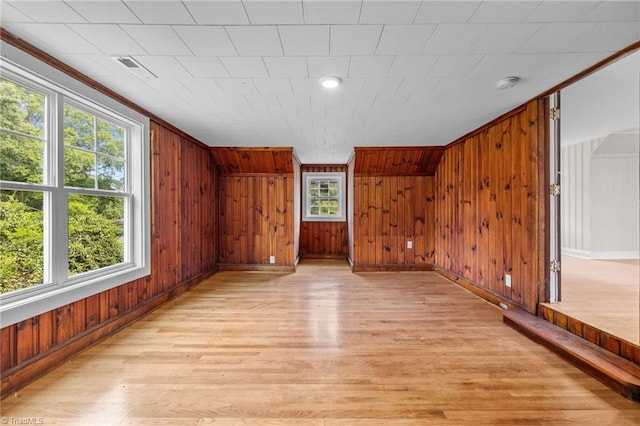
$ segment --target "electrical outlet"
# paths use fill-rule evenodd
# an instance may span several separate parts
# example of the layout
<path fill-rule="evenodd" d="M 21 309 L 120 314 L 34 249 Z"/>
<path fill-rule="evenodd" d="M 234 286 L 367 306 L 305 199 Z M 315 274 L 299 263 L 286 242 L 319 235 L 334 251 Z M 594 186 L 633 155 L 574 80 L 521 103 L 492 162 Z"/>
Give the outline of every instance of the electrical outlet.
<path fill-rule="evenodd" d="M 505 285 L 506 287 L 510 288 L 512 287 L 511 276 L 510 274 L 505 274 Z"/>
<path fill-rule="evenodd" d="M 270 256 L 269 259 L 270 264 L 274 264 L 275 262 L 275 256 Z"/>
<path fill-rule="evenodd" d="M 410 249 L 412 248 L 412 241 L 407 241 L 407 248 Z"/>

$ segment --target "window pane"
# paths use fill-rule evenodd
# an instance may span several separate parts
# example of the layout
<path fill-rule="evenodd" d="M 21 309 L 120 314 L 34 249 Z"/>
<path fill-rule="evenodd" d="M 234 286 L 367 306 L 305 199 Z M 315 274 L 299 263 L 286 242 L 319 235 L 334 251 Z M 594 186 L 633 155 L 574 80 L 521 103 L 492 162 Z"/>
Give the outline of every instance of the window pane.
<path fill-rule="evenodd" d="M 98 188 L 107 190 L 122 191 L 124 190 L 125 176 L 124 161 L 114 159 L 110 157 L 104 157 L 98 156 Z"/>
<path fill-rule="evenodd" d="M 43 243 L 44 237 L 43 214 L 43 194 L 39 192 L 15 191 L 1 190 L 0 196 L 0 294 L 32 286 L 43 283 L 44 267 L 44 254 Z"/>
<path fill-rule="evenodd" d="M 43 183 L 44 143 L 40 140 L 0 131 L 0 180 L 28 183 Z"/>
<path fill-rule="evenodd" d="M 69 227 L 69 245 L 68 249 L 69 263 L 69 276 L 118 264 L 124 262 L 124 197 L 107 197 L 70 194 L 68 203 L 69 215 L 68 221 Z"/>
<path fill-rule="evenodd" d="M 84 111 L 78 109 L 69 105 L 65 104 L 64 109 L 64 141 L 65 145 L 88 149 L 93 151 L 95 150 L 94 137 L 94 116 Z"/>
<path fill-rule="evenodd" d="M 123 159 L 124 159 L 124 152 L 125 129 L 121 127 L 103 120 L 101 119 L 97 119 L 97 150 L 99 153 L 106 154 Z"/>
<path fill-rule="evenodd" d="M 0 127 L 7 129 L 42 138 L 45 133 L 45 95 L 27 88 L 5 79 L 0 79 Z"/>
<path fill-rule="evenodd" d="M 81 150 L 68 147 L 65 147 L 64 159 L 65 179 L 65 186 L 70 187 L 95 188 L 95 154 Z"/>

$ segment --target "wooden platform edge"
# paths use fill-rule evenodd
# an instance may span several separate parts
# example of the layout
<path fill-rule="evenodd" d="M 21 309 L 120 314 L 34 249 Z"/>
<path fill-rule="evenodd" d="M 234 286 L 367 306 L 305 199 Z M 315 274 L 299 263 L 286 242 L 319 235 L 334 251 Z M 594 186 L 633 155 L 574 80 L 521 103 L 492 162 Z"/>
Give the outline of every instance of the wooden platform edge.
<path fill-rule="evenodd" d="M 434 265 L 430 263 L 426 263 L 422 264 L 355 264 L 351 264 L 352 272 L 397 272 L 420 271 L 434 271 L 435 269 Z"/>
<path fill-rule="evenodd" d="M 535 341 L 543 345 L 583 371 L 601 382 L 628 399 L 640 403 L 640 366 L 579 337 L 543 319 L 521 310 L 510 310 L 503 310 L 503 322 Z"/>
<path fill-rule="evenodd" d="M 296 273 L 297 265 L 281 265 L 259 264 L 218 264 L 218 271 L 259 271 L 266 272 L 289 273 Z"/>

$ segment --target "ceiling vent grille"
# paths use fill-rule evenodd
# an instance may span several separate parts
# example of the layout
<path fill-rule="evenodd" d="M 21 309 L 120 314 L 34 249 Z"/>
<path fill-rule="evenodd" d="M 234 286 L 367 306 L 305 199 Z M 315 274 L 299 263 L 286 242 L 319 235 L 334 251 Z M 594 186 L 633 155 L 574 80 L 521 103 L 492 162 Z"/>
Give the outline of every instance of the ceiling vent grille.
<path fill-rule="evenodd" d="M 112 58 L 126 68 L 132 73 L 138 77 L 147 79 L 150 78 L 157 78 L 157 76 L 155 75 L 141 64 L 131 57 L 129 56 L 114 56 Z"/>

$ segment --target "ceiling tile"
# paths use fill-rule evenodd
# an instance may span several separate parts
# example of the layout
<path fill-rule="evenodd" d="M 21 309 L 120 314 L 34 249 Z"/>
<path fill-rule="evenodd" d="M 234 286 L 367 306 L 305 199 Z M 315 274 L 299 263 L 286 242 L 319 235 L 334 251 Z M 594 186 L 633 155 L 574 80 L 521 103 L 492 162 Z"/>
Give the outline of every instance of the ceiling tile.
<path fill-rule="evenodd" d="M 331 35 L 330 56 L 373 55 L 376 49 L 382 29 L 382 25 L 333 25 L 331 28 Z"/>
<path fill-rule="evenodd" d="M 262 95 L 264 94 L 256 95 L 250 95 L 248 94 L 244 96 L 251 108 L 258 108 L 279 107 L 280 105 L 278 98 L 274 95 Z M 266 109 L 264 112 L 266 113 Z"/>
<path fill-rule="evenodd" d="M 329 31 L 330 27 L 327 25 L 289 25 L 277 27 L 279 32 L 285 56 L 325 56 L 329 55 Z"/>
<path fill-rule="evenodd" d="M 66 0 L 65 3 L 72 7 L 75 11 L 82 15 L 88 22 L 95 23 L 131 24 L 142 23 L 131 10 L 121 2 L 117 2 L 106 0 L 102 1 L 70 0 Z"/>
<path fill-rule="evenodd" d="M 288 79 L 254 79 L 253 81 L 259 93 L 263 95 L 292 95 L 291 85 Z"/>
<path fill-rule="evenodd" d="M 97 47 L 103 52 L 110 55 L 130 55 L 147 54 L 147 52 L 130 36 L 117 25 L 113 24 L 73 24 L 67 26 Z"/>
<path fill-rule="evenodd" d="M 348 76 L 350 57 L 309 57 L 307 60 L 309 75 L 310 78 L 320 78 L 327 75 L 333 75 L 341 77 Z"/>
<path fill-rule="evenodd" d="M 192 53 L 173 30 L 170 26 L 162 25 L 125 25 L 120 26 L 131 36 L 151 55 L 191 55 Z"/>
<path fill-rule="evenodd" d="M 417 78 L 425 76 L 433 66 L 438 58 L 437 56 L 398 56 L 394 61 L 388 74 L 389 77 L 402 77 Z"/>
<path fill-rule="evenodd" d="M 567 52 L 613 52 L 619 50 L 619 46 L 626 46 L 631 44 L 640 40 L 640 22 L 617 22 L 615 23 L 607 22 L 595 24 L 588 29 L 579 39 L 575 39 L 567 44 L 563 50 Z"/>
<path fill-rule="evenodd" d="M 414 20 L 422 2 L 415 0 L 397 0 L 393 1 L 385 0 L 363 0 L 359 23 L 362 24 L 411 24 Z"/>
<path fill-rule="evenodd" d="M 4 2 L 1 6 L 0 23 L 19 22 L 25 23 L 26 22 L 33 22 L 33 20 L 26 15 L 15 8 L 8 2 Z"/>
<path fill-rule="evenodd" d="M 227 33 L 223 27 L 213 26 L 173 26 L 174 30 L 182 40 L 195 55 L 214 56 L 236 56 L 237 52 Z"/>
<path fill-rule="evenodd" d="M 276 26 L 229 26 L 225 28 L 238 52 L 242 56 L 282 56 L 283 52 Z"/>
<path fill-rule="evenodd" d="M 542 26 L 542 24 L 535 24 L 498 24 L 490 25 L 488 29 L 481 35 L 477 41 L 468 51 L 470 53 L 489 53 L 493 54 L 510 53 L 514 51 L 523 43 L 535 34 Z"/>
<path fill-rule="evenodd" d="M 631 21 L 640 22 L 640 3 L 637 1 L 602 1 L 594 8 L 590 10 L 578 19 L 579 21 L 586 22 L 620 22 Z"/>
<path fill-rule="evenodd" d="M 184 5 L 187 7 L 197 24 L 204 25 L 240 25 L 249 24 L 249 21 L 241 1 L 218 1 L 188 0 L 183 0 Z"/>
<path fill-rule="evenodd" d="M 461 54 L 467 52 L 469 49 L 480 37 L 487 29 L 489 25 L 481 24 L 444 24 L 438 26 L 427 42 L 422 52 L 424 54 Z"/>
<path fill-rule="evenodd" d="M 468 21 L 482 2 L 480 1 L 424 1 L 422 6 L 415 19 L 414 23 L 463 23 Z"/>
<path fill-rule="evenodd" d="M 48 52 L 54 53 L 77 54 L 99 54 L 103 53 L 95 46 L 90 43 L 78 34 L 63 24 L 22 23 L 5 23 L 2 27 L 15 34 L 19 34 L 26 41 Z"/>
<path fill-rule="evenodd" d="M 302 0 L 275 1 L 263 0 L 243 0 L 244 7 L 251 23 L 255 25 L 268 24 L 304 24 L 302 8 Z"/>
<path fill-rule="evenodd" d="M 222 57 L 220 59 L 232 78 L 266 78 L 269 76 L 262 57 Z"/>
<path fill-rule="evenodd" d="M 360 16 L 361 6 L 362 1 L 347 0 L 341 1 L 339 0 L 333 1 L 303 0 L 304 18 L 306 24 L 357 24 Z"/>
<path fill-rule="evenodd" d="M 190 14 L 181 1 L 173 0 L 151 1 L 147 0 L 143 1 L 133 1 L 125 0 L 125 4 L 130 8 L 143 23 L 148 24 L 193 24 L 194 22 Z"/>
<path fill-rule="evenodd" d="M 129 77 L 133 75 L 133 73 L 121 64 L 108 55 L 83 55 L 81 56 L 96 64 L 96 67 L 100 68 L 104 71 L 100 71 L 96 69 L 96 73 L 93 75 L 105 75 L 118 76 Z"/>
<path fill-rule="evenodd" d="M 162 78 L 167 77 L 179 77 L 186 78 L 191 76 L 181 63 L 171 56 L 150 56 L 136 55 L 134 59 L 138 61 L 146 68 L 158 77 Z"/>
<path fill-rule="evenodd" d="M 235 95 L 254 94 L 258 94 L 257 90 L 253 83 L 251 79 L 217 79 L 216 82 L 227 95 Z M 231 107 L 236 105 L 230 104 Z M 220 103 L 223 105 L 225 103 Z M 246 100 L 245 103 L 246 106 Z"/>
<path fill-rule="evenodd" d="M 186 69 L 193 77 L 200 78 L 228 78 L 230 75 L 217 57 L 204 57 L 185 56 L 176 58 Z"/>
<path fill-rule="evenodd" d="M 476 10 L 468 22 L 479 23 L 520 23 L 535 8 L 540 4 L 540 1 L 484 1 Z"/>
<path fill-rule="evenodd" d="M 545 53 L 564 52 L 566 47 L 569 43 L 582 35 L 594 25 L 589 23 L 550 23 L 542 26 L 543 27 L 520 45 L 515 51 L 519 53 Z"/>
<path fill-rule="evenodd" d="M 509 75 L 521 75 L 523 70 L 522 65 L 525 60 L 532 55 L 522 54 L 490 54 L 484 56 L 467 75 L 470 77 L 490 77 L 496 79 Z"/>
<path fill-rule="evenodd" d="M 205 98 L 209 96 L 223 96 L 224 93 L 215 80 L 211 78 L 191 78 L 187 79 L 181 79 L 181 82 L 191 93 L 190 97 L 194 95 L 200 98 L 204 97 Z"/>
<path fill-rule="evenodd" d="M 391 65 L 394 60 L 394 56 L 363 56 L 361 57 L 354 57 L 351 59 L 349 71 L 349 78 L 367 78 L 386 77 Z"/>
<path fill-rule="evenodd" d="M 60 1 L 10 1 L 9 4 L 22 13 L 37 22 L 42 23 L 77 23 L 86 22 L 85 19 L 65 3 Z"/>
<path fill-rule="evenodd" d="M 400 85 L 403 81 L 403 78 L 367 78 L 364 84 L 362 92 L 364 94 L 370 93 L 378 95 L 390 95 L 396 93 Z"/>
<path fill-rule="evenodd" d="M 442 55 L 434 65 L 429 72 L 429 77 L 463 77 L 482 59 L 482 55 Z"/>
<path fill-rule="evenodd" d="M 585 15 L 599 4 L 599 1 L 548 1 L 548 0 L 539 4 L 524 20 L 526 22 L 566 22 L 579 21 Z"/>
<path fill-rule="evenodd" d="M 376 52 L 377 55 L 415 55 L 420 54 L 426 42 L 436 27 L 435 25 L 385 25 Z"/>
<path fill-rule="evenodd" d="M 264 57 L 264 61 L 269 72 L 269 76 L 272 78 L 308 78 L 308 74 L 306 58 L 302 57 Z"/>

